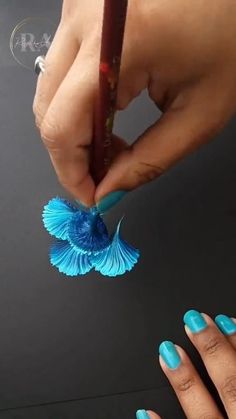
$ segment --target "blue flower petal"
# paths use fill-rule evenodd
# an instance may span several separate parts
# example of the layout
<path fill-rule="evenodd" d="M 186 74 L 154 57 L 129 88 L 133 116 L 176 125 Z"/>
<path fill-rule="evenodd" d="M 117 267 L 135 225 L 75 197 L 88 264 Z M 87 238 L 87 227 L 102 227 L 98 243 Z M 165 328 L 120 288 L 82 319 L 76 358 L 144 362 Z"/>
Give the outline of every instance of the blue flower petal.
<path fill-rule="evenodd" d="M 44 225 L 48 232 L 53 236 L 59 239 L 66 240 L 67 238 L 68 223 L 73 215 L 79 209 L 71 205 L 67 200 L 56 197 L 49 201 L 47 205 L 45 205 L 42 216 Z"/>
<path fill-rule="evenodd" d="M 102 251 L 110 245 L 110 241 L 107 229 L 103 221 L 98 212 L 93 210 L 86 212 L 78 212 L 73 215 L 68 226 L 68 240 L 72 246 L 80 252 L 85 253 L 94 254 L 98 253 Z"/>
<path fill-rule="evenodd" d="M 124 274 L 126 271 L 130 271 L 134 266 L 137 262 L 140 254 L 139 251 L 120 238 L 120 230 L 121 220 L 118 225 L 111 244 L 107 249 L 100 253 L 96 255 L 91 255 L 91 261 L 96 271 L 98 271 L 103 275 L 113 277 Z"/>
<path fill-rule="evenodd" d="M 78 250 L 73 249 L 68 242 L 64 241 L 57 241 L 51 246 L 50 255 L 50 260 L 52 265 L 57 267 L 61 273 L 71 276 L 84 275 L 92 269 L 92 265 L 90 262 L 88 255 L 79 253 Z"/>

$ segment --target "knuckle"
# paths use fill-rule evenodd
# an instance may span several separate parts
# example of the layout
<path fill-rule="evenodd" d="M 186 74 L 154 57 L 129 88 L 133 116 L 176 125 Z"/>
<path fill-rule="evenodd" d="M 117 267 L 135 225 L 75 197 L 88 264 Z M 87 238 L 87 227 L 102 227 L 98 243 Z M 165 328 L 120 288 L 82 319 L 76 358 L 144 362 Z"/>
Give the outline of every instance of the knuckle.
<path fill-rule="evenodd" d="M 177 388 L 178 392 L 183 393 L 190 391 L 195 385 L 195 379 L 192 377 L 184 377 L 186 378 L 182 378 L 177 384 Z"/>
<path fill-rule="evenodd" d="M 36 117 L 38 113 L 38 106 L 36 98 L 34 98 L 33 104 L 32 107 L 33 113 Z"/>
<path fill-rule="evenodd" d="M 236 373 L 225 380 L 225 382 L 222 387 L 221 389 L 222 397 L 227 400 L 231 403 L 236 403 Z"/>
<path fill-rule="evenodd" d="M 39 117 L 35 115 L 35 125 L 38 130 L 40 130 L 41 122 L 39 118 L 37 118 Z"/>
<path fill-rule="evenodd" d="M 66 178 L 64 176 L 60 176 L 59 174 L 58 179 L 60 183 L 63 187 L 64 188 L 69 191 L 72 192 L 76 189 L 78 189 L 81 185 L 82 184 L 84 179 L 80 180 L 74 178 L 70 178 L 70 176 Z"/>
<path fill-rule="evenodd" d="M 34 100 L 32 108 L 34 116 L 35 116 L 35 124 L 37 129 L 40 130 L 41 124 L 43 120 L 43 115 L 39 105 L 37 101 L 35 100 Z"/>
<path fill-rule="evenodd" d="M 38 118 L 38 116 L 35 116 L 35 124 L 36 128 L 40 131 L 41 125 L 41 118 Z"/>
<path fill-rule="evenodd" d="M 55 151 L 59 150 L 65 146 L 65 141 L 64 141 L 66 136 L 65 134 L 57 122 L 56 119 L 51 119 L 53 118 L 46 117 L 42 122 L 40 128 L 40 134 L 44 144 L 45 144 L 46 148 L 51 151 Z"/>
<path fill-rule="evenodd" d="M 139 178 L 142 183 L 146 183 L 151 181 L 155 179 L 161 175 L 164 171 L 164 169 L 158 166 L 156 166 L 152 164 L 144 162 L 140 162 L 139 164 L 139 168 L 137 168 L 135 172 L 136 172 L 137 177 Z"/>
<path fill-rule="evenodd" d="M 210 356 L 214 355 L 220 351 L 222 349 L 223 345 L 222 341 L 219 337 L 215 336 L 212 336 L 211 338 L 206 341 L 203 345 L 203 353 Z"/>
<path fill-rule="evenodd" d="M 74 180 L 69 178 L 66 178 L 62 175 L 60 175 L 59 174 L 58 179 L 61 184 L 65 189 L 70 190 L 71 188 L 75 188 L 77 185 L 77 184 Z"/>

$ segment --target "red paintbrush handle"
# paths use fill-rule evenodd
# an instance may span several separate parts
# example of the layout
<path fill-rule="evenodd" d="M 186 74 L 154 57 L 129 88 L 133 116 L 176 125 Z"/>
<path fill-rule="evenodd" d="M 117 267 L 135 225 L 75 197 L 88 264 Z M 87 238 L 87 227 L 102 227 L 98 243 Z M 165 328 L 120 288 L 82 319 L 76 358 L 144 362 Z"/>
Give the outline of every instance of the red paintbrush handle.
<path fill-rule="evenodd" d="M 99 73 L 99 88 L 98 95 L 95 106 L 94 135 L 92 144 L 91 163 L 91 172 L 96 185 L 103 179 L 108 169 L 111 159 L 111 143 L 114 117 L 116 105 L 117 91 L 123 42 L 128 0 L 104 0 L 104 10 L 101 49 Z"/>

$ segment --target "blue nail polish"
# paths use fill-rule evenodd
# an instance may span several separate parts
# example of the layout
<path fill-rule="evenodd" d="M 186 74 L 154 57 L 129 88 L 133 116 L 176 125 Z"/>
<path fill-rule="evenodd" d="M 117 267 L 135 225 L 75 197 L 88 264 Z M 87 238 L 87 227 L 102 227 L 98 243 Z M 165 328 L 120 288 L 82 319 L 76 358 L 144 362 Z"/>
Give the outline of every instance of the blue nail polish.
<path fill-rule="evenodd" d="M 136 413 L 136 419 L 150 419 L 150 417 L 146 411 L 147 410 L 138 410 Z"/>
<path fill-rule="evenodd" d="M 106 212 L 121 200 L 127 192 L 125 191 L 114 191 L 116 192 L 112 192 L 103 198 L 102 199 L 97 205 L 98 210 L 100 213 L 104 213 Z"/>
<path fill-rule="evenodd" d="M 186 312 L 183 319 L 185 324 L 186 324 L 192 333 L 198 333 L 206 329 L 207 325 L 207 324 L 202 314 L 195 310 L 190 310 Z"/>
<path fill-rule="evenodd" d="M 220 330 L 226 335 L 231 335 L 235 333 L 236 333 L 236 325 L 231 318 L 225 315 L 221 314 L 215 317 L 215 321 Z"/>
<path fill-rule="evenodd" d="M 173 369 L 174 369 L 178 368 L 181 362 L 181 359 L 174 344 L 171 342 L 169 341 L 165 341 L 161 343 L 159 347 L 159 353 L 164 361 L 168 368 Z"/>

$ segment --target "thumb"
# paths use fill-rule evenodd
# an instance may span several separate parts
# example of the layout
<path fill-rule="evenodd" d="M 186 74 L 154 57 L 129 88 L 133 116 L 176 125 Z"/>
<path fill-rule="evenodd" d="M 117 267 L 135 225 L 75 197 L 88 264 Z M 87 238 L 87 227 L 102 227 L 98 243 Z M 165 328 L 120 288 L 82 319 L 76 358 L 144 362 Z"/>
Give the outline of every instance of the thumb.
<path fill-rule="evenodd" d="M 177 100 L 161 118 L 152 126 L 131 146 L 122 151 L 114 160 L 106 176 L 97 188 L 95 198 L 96 202 L 100 202 L 102 198 L 114 191 L 129 191 L 154 179 L 159 176 L 168 168 L 211 138 L 214 134 L 220 130 L 230 115 L 226 115 L 225 105 L 218 97 L 216 101 L 209 92 L 203 95 L 199 91 L 191 96 L 185 104 L 179 104 Z"/>

